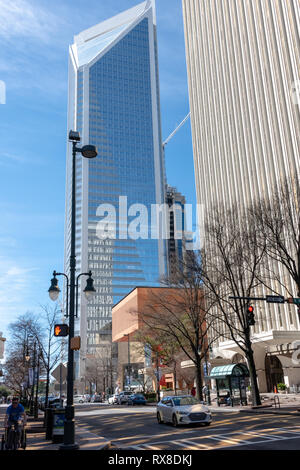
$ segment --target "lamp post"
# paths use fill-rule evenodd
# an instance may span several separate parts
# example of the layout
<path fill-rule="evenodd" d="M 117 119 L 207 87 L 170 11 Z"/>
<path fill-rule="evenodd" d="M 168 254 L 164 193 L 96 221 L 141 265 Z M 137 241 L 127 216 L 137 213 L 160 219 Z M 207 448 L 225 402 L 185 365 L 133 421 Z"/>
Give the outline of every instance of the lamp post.
<path fill-rule="evenodd" d="M 36 378 L 36 387 L 35 396 L 34 411 L 34 415 L 35 419 L 38 419 L 38 399 L 39 385 L 40 367 L 40 359 L 42 356 L 42 352 L 39 344 L 37 352 L 37 359 Z"/>
<path fill-rule="evenodd" d="M 71 348 L 71 341 L 74 335 L 75 301 L 75 293 L 76 285 L 75 281 L 76 265 L 75 243 L 76 227 L 76 154 L 80 152 L 84 158 L 95 158 L 97 155 L 97 150 L 95 146 L 91 145 L 86 145 L 81 148 L 77 147 L 77 143 L 81 141 L 79 132 L 70 130 L 69 135 L 69 141 L 72 142 L 72 187 L 71 210 L 71 238 L 70 265 L 69 293 L 69 303 L 68 307 L 69 325 L 68 359 L 67 378 L 67 401 L 65 414 L 64 435 L 64 442 L 60 447 L 61 450 L 75 450 L 79 447 L 75 442 L 75 431 L 74 410 L 73 397 L 74 375 L 74 352 Z M 51 286 L 49 290 L 49 294 L 52 300 L 56 300 L 59 293 L 56 276 L 51 280 Z M 88 292 L 91 293 L 90 289 Z"/>
<path fill-rule="evenodd" d="M 34 341 L 33 357 L 32 370 L 32 385 L 31 394 L 30 411 L 30 415 L 33 415 L 34 413 L 34 388 L 35 384 L 36 366 L 36 341 Z"/>
<path fill-rule="evenodd" d="M 128 334 L 124 334 L 124 338 L 125 337 L 127 336 L 128 340 L 128 385 L 130 389 L 131 383 L 131 372 L 130 355 L 130 335 Z"/>

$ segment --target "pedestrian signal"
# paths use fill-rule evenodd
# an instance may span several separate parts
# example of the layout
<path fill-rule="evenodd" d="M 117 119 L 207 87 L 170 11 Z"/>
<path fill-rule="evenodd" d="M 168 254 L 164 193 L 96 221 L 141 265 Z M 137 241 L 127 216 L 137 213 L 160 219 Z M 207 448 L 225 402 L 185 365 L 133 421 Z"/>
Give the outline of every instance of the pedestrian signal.
<path fill-rule="evenodd" d="M 54 326 L 54 336 L 59 337 L 59 336 L 62 337 L 68 336 L 69 332 L 69 329 L 67 324 L 58 324 Z"/>

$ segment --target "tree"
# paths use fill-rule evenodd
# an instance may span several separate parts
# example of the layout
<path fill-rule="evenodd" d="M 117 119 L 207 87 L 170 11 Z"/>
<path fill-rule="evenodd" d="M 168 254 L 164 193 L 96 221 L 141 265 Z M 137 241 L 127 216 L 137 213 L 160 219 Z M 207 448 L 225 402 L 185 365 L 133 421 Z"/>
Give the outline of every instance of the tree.
<path fill-rule="evenodd" d="M 28 386 L 28 373 L 30 364 L 26 360 L 26 356 L 32 348 L 33 337 L 35 337 L 42 341 L 43 333 L 43 328 L 38 317 L 31 312 L 28 312 L 19 316 L 15 322 L 11 323 L 8 327 L 11 339 L 8 341 L 7 354 L 7 358 L 4 367 L 4 376 L 6 385 L 10 388 L 17 394 L 21 396 L 25 393 L 29 395 L 31 400 L 33 399 L 31 391 Z"/>
<path fill-rule="evenodd" d="M 274 285 L 272 281 L 276 280 L 276 284 L 282 287 L 293 297 L 292 287 L 291 283 L 287 282 L 287 278 L 282 276 L 277 268 L 279 263 L 289 275 L 294 282 L 298 297 L 300 297 L 300 190 L 299 179 L 296 174 L 291 178 L 287 178 L 281 181 L 278 187 L 274 188 L 271 197 L 268 199 L 262 198 L 256 201 L 254 205 L 249 210 L 250 215 L 249 219 L 256 228 L 258 235 L 258 242 L 261 246 L 265 245 L 267 258 L 264 271 L 264 276 L 261 276 L 261 280 L 269 289 L 274 290 Z"/>
<path fill-rule="evenodd" d="M 166 345 L 170 341 L 175 342 L 180 350 L 182 350 L 187 358 L 191 360 L 196 370 L 196 382 L 197 398 L 203 401 L 202 386 L 202 373 L 201 362 L 206 355 L 211 344 L 215 339 L 212 333 L 209 338 L 208 333 L 211 329 L 213 322 L 213 317 L 209 313 L 211 309 L 211 305 L 209 299 L 204 299 L 204 293 L 201 279 L 201 275 L 197 269 L 194 270 L 195 254 L 190 251 L 188 265 L 184 262 L 179 261 L 177 266 L 172 273 L 171 277 L 163 279 L 164 288 L 160 288 L 150 289 L 149 299 L 142 312 L 138 312 L 142 322 L 150 328 L 153 332 L 153 336 L 158 335 L 166 337 Z"/>
<path fill-rule="evenodd" d="M 164 331 L 155 331 L 155 335 L 152 330 L 144 324 L 142 328 L 135 334 L 134 339 L 139 346 L 136 346 L 136 350 L 140 353 L 145 353 L 147 359 L 155 364 L 158 370 L 162 365 L 165 373 L 169 371 L 172 372 L 174 379 L 174 391 L 176 396 L 177 371 L 179 363 L 178 353 L 180 349 L 178 344 L 173 337 L 166 335 Z M 145 379 L 144 374 L 142 379 L 138 379 L 142 386 L 143 392 L 146 393 L 146 388 L 149 381 L 149 377 Z M 157 389 L 157 394 L 159 399 L 159 380 L 158 371 L 157 369 L 153 375 L 156 379 Z"/>
<path fill-rule="evenodd" d="M 54 337 L 54 326 L 58 321 L 61 310 L 56 303 L 53 308 L 47 305 L 41 306 L 42 311 L 40 317 L 45 322 L 44 333 L 43 337 L 40 337 L 33 329 L 33 333 L 38 343 L 40 349 L 42 353 L 41 356 L 46 375 L 45 405 L 45 408 L 47 408 L 48 402 L 50 379 L 50 373 L 58 363 L 64 353 L 62 350 L 61 339 Z"/>
<path fill-rule="evenodd" d="M 247 311 L 248 301 L 243 298 L 253 296 L 257 288 L 261 286 L 259 275 L 266 248 L 264 243 L 258 243 L 258 234 L 255 226 L 249 223 L 248 211 L 235 206 L 229 209 L 220 206 L 215 208 L 208 214 L 205 225 L 204 247 L 201 253 L 201 261 L 190 267 L 200 273 L 205 289 L 205 297 L 215 304 L 214 315 L 217 320 L 214 325 L 225 340 L 231 340 L 237 345 L 247 358 L 251 383 L 253 405 L 260 405 L 260 400 L 251 338 L 252 334 Z M 228 297 L 237 297 L 232 300 Z"/>

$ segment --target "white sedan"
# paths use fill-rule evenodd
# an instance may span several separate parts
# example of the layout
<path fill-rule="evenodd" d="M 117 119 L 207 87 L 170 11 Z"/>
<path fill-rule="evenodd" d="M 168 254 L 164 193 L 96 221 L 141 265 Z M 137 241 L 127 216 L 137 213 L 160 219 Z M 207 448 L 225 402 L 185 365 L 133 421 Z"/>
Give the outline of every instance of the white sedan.
<path fill-rule="evenodd" d="M 157 405 L 157 419 L 159 424 L 170 422 L 175 426 L 182 424 L 202 423 L 207 426 L 211 424 L 212 418 L 209 408 L 191 396 L 187 395 L 185 396 L 174 396 L 164 397 Z"/>

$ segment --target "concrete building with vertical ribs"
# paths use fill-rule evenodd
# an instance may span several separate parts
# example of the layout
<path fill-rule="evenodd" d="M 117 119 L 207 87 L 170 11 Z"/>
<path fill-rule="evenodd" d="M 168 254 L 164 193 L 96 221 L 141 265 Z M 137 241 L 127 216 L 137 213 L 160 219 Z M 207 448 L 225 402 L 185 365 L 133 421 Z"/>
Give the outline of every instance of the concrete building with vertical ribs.
<path fill-rule="evenodd" d="M 185 32 L 186 49 L 197 200 L 208 211 L 214 204 L 223 203 L 229 206 L 236 202 L 245 207 L 258 197 L 269 197 L 273 189 L 286 177 L 300 174 L 300 102 L 294 92 L 300 85 L 300 0 L 182 0 Z M 300 325 L 295 305 L 271 305 L 261 301 L 256 307 L 256 321 L 253 338 L 259 385 L 261 391 L 272 391 L 278 382 L 285 382 L 292 390 L 295 385 L 300 388 L 300 366 L 292 360 L 296 340 L 300 339 Z M 231 361 L 240 353 L 234 343 L 222 338 L 213 352 L 222 361 Z M 287 285 L 293 290 L 292 282 L 279 264 L 277 269 Z M 267 294 L 262 289 L 258 294 Z"/>

